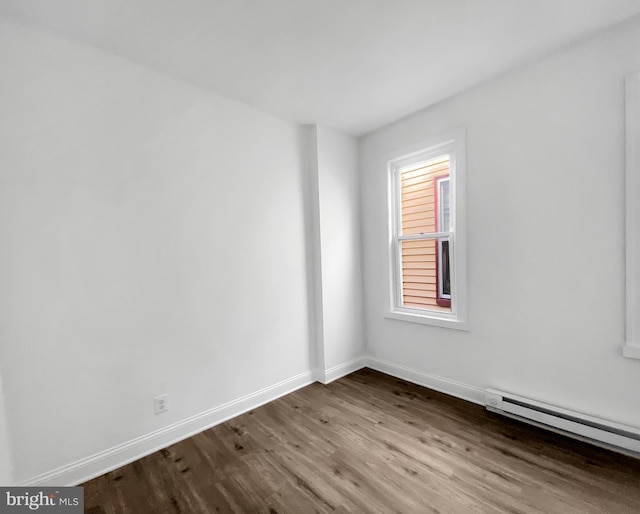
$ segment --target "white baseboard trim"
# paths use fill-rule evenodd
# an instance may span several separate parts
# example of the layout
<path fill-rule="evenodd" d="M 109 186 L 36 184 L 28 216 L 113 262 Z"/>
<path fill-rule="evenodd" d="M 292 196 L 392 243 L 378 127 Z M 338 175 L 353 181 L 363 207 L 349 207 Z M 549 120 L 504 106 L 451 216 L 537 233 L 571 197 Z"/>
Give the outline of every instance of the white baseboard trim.
<path fill-rule="evenodd" d="M 326 384 L 365 367 L 475 403 L 484 405 L 484 390 L 426 373 L 401 365 L 373 357 L 367 356 L 354 359 L 325 370 L 308 371 L 263 389 L 150 433 L 77 461 L 31 478 L 15 485 L 22 486 L 74 486 L 104 474 L 203 431 L 292 392 L 316 381 Z"/>
<path fill-rule="evenodd" d="M 118 468 L 237 416 L 315 382 L 310 370 L 263 389 L 150 433 L 75 462 L 36 476 L 17 485 L 22 486 L 74 486 Z"/>
<path fill-rule="evenodd" d="M 314 382 L 320 382 L 322 383 L 324 379 L 324 371 L 320 368 L 316 368 L 318 367 L 312 369 L 312 378 Z"/>
<path fill-rule="evenodd" d="M 319 373 L 318 381 L 326 385 L 333 381 L 343 377 L 349 374 L 365 367 L 365 357 L 359 357 L 349 361 L 332 367 Z"/>
<path fill-rule="evenodd" d="M 640 344 L 627 342 L 623 347 L 623 356 L 629 358 L 640 359 Z"/>
<path fill-rule="evenodd" d="M 366 367 L 407 381 L 416 384 L 456 397 L 484 406 L 485 404 L 485 394 L 484 390 L 448 379 L 374 357 L 368 356 L 366 359 Z"/>

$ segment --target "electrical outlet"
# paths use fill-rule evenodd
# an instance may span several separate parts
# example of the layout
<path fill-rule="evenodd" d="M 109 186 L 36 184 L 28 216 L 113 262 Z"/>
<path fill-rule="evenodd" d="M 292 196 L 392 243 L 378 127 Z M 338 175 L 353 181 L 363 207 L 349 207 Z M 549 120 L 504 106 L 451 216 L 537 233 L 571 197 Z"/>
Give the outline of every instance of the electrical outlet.
<path fill-rule="evenodd" d="M 153 400 L 154 411 L 155 415 L 157 415 L 168 411 L 168 394 L 161 394 L 163 395 L 156 396 Z"/>

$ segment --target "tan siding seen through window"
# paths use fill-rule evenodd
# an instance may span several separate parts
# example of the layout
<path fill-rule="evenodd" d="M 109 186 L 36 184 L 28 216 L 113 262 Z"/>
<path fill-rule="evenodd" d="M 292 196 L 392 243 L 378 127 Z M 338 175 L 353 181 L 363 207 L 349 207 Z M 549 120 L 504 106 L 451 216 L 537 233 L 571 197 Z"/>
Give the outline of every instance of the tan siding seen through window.
<path fill-rule="evenodd" d="M 436 197 L 436 180 L 449 175 L 449 157 L 447 155 L 418 166 L 413 166 L 400 171 L 401 231 L 402 236 L 437 232 Z M 410 307 L 427 308 L 431 310 L 451 311 L 450 307 L 440 307 L 437 303 L 437 239 L 401 241 L 402 297 L 404 305 Z"/>

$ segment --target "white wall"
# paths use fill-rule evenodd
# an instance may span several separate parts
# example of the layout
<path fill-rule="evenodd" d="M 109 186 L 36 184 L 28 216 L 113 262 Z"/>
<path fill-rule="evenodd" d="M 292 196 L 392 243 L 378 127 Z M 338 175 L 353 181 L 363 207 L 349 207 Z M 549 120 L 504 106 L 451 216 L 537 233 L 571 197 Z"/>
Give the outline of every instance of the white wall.
<path fill-rule="evenodd" d="M 12 462 L 13 458 L 12 453 L 5 409 L 5 404 L 2 378 L 0 375 L 0 486 L 5 486 L 13 484 L 12 469 Z"/>
<path fill-rule="evenodd" d="M 312 133 L 316 137 L 321 274 L 322 320 L 321 342 L 322 360 L 325 372 L 350 362 L 362 356 L 364 349 L 362 330 L 362 297 L 358 178 L 357 143 L 354 138 L 324 127 L 318 126 Z"/>
<path fill-rule="evenodd" d="M 320 359 L 325 372 L 359 357 L 362 350 L 360 253 L 363 257 L 367 351 L 374 357 L 477 390 L 492 386 L 639 426 L 634 398 L 640 384 L 639 363 L 619 356 L 623 335 L 623 76 L 640 68 L 640 28 L 632 23 L 544 61 L 497 79 L 361 139 L 361 175 L 356 177 L 356 144 L 351 138 L 319 126 L 312 150 L 298 127 L 115 58 L 7 20 L 0 20 L 0 321 L 0 374 L 3 378 L 7 426 L 0 425 L 0 452 L 11 449 L 15 462 L 13 480 L 18 483 L 310 371 L 314 347 L 313 314 L 321 313 Z M 462 125 L 468 130 L 469 333 L 386 319 L 386 175 L 384 153 Z M 310 158 L 315 160 L 317 211 L 311 209 L 306 175 Z M 154 417 L 151 397 L 170 393 L 170 412 Z M 318 278 L 320 305 L 315 311 L 308 283 Z M 319 269 L 309 262 L 317 249 Z M 307 233 L 316 223 L 317 241 Z M 358 187 L 363 207 L 358 220 Z M 11 469 L 0 468 L 0 483 Z"/>
<path fill-rule="evenodd" d="M 0 254 L 0 356 L 17 483 L 311 370 L 306 281 L 302 170 L 303 153 L 299 128 L 239 104 L 165 77 L 122 60 L 4 19 L 0 21 Z M 152 396 L 170 394 L 170 412 L 153 416 Z"/>
<path fill-rule="evenodd" d="M 621 357 L 624 328 L 624 76 L 640 69 L 640 28 L 636 20 L 552 57 L 488 82 L 361 139 L 362 212 L 365 298 L 365 327 L 369 354 L 376 358 L 410 368 L 427 379 L 466 386 L 475 391 L 491 386 L 640 427 L 637 395 L 640 388 L 640 362 Z M 386 177 L 384 154 L 457 127 L 467 127 L 469 333 L 384 318 L 388 287 L 385 263 L 387 251 Z"/>

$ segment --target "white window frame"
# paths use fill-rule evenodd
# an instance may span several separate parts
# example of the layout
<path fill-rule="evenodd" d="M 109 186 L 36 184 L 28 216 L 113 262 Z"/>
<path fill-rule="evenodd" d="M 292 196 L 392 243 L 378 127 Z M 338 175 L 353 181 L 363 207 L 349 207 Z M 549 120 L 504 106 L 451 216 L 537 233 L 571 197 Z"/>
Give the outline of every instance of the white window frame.
<path fill-rule="evenodd" d="M 625 342 L 623 346 L 623 356 L 630 358 L 640 359 L 640 267 L 638 263 L 640 258 L 640 204 L 639 200 L 640 196 L 640 71 L 625 77 L 626 144 L 626 242 L 626 313 Z"/>
<path fill-rule="evenodd" d="M 465 129 L 458 129 L 400 149 L 387 156 L 389 230 L 388 249 L 389 307 L 385 317 L 394 319 L 468 331 L 467 314 L 466 239 L 466 180 Z M 450 232 L 444 233 L 437 232 L 428 234 L 428 238 L 433 239 L 444 236 L 449 236 L 450 271 L 451 277 L 451 312 L 410 307 L 402 305 L 402 275 L 400 249 L 400 240 L 410 240 L 413 236 L 400 236 L 400 170 L 409 166 L 432 160 L 442 155 L 449 155 L 450 161 L 449 181 L 450 195 Z"/>

